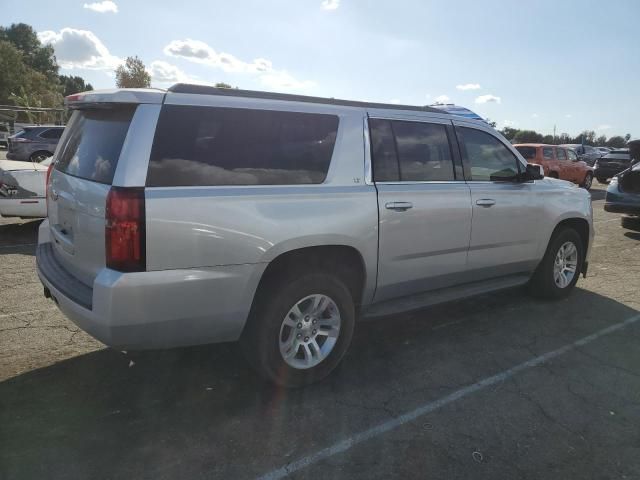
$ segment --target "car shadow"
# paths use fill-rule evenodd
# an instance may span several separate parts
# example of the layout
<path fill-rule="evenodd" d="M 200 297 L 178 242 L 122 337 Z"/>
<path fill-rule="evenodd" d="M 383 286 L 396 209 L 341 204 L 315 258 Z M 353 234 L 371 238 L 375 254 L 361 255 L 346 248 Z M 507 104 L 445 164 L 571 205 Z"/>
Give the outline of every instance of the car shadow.
<path fill-rule="evenodd" d="M 640 241 L 640 233 L 636 232 L 625 231 L 624 236 L 631 239 Z"/>
<path fill-rule="evenodd" d="M 6 254 L 14 254 L 35 255 L 35 248 L 37 243 L 38 229 L 42 219 L 27 221 L 18 221 L 11 223 L 0 224 L 0 256 Z"/>
<path fill-rule="evenodd" d="M 611 299 L 578 288 L 570 298 L 557 302 L 538 302 L 516 289 L 375 321 L 359 322 L 352 346 L 341 366 L 324 381 L 302 389 L 288 390 L 265 383 L 249 369 L 235 343 L 157 351 L 127 352 L 105 349 L 80 356 L 0 382 L 0 429 L 4 438 L 0 456 L 0 478 L 36 478 L 38 472 L 47 472 L 47 478 L 113 478 L 125 476 L 140 478 L 242 478 L 264 470 L 268 466 L 278 466 L 305 451 L 322 446 L 404 411 L 418 391 L 419 401 L 440 396 L 500 370 L 630 317 L 636 311 Z M 500 365 L 501 351 L 510 351 L 505 366 Z M 532 352 L 531 336 L 540 352 Z"/>
<path fill-rule="evenodd" d="M 593 201 L 603 200 L 606 196 L 606 190 L 598 189 L 591 189 L 590 192 L 592 200 Z"/>

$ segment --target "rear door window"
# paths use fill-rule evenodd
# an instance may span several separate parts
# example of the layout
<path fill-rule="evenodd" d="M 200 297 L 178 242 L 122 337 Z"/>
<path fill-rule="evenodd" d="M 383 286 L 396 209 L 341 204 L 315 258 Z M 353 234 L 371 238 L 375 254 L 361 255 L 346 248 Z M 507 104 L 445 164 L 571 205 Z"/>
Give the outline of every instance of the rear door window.
<path fill-rule="evenodd" d="M 566 151 L 564 149 L 560 148 L 556 148 L 556 152 L 557 158 L 559 161 L 566 161 L 567 159 Z"/>
<path fill-rule="evenodd" d="M 371 153 L 373 165 L 373 176 L 374 180 L 379 182 L 390 181 L 399 181 L 400 177 L 399 172 L 399 168 L 391 123 L 389 120 L 375 119 L 370 119 L 369 124 L 371 139 Z"/>
<path fill-rule="evenodd" d="M 40 133 L 39 136 L 46 139 L 58 139 L 62 136 L 63 129 L 49 129 Z"/>
<path fill-rule="evenodd" d="M 546 160 L 554 160 L 553 149 L 552 147 L 543 147 L 543 158 Z"/>
<path fill-rule="evenodd" d="M 300 184 L 320 184 L 326 179 L 337 135 L 339 119 L 334 115 L 262 110 L 165 105 L 162 109 L 157 127 L 147 175 L 147 187 L 172 186 L 267 185 Z"/>
<path fill-rule="evenodd" d="M 101 183 L 111 184 L 122 148 L 135 110 L 135 106 L 125 106 L 125 107 L 82 110 L 75 111 L 67 127 L 69 131 L 64 143 L 59 151 L 55 168 L 60 171 L 73 176 Z"/>
<path fill-rule="evenodd" d="M 577 161 L 578 158 L 576 153 L 572 150 L 567 150 L 568 160 L 571 161 Z"/>

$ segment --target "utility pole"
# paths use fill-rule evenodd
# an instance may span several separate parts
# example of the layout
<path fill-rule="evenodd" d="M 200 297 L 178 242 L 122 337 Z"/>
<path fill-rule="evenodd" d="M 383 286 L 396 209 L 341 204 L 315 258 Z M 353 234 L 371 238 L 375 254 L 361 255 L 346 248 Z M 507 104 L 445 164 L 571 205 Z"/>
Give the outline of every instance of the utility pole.
<path fill-rule="evenodd" d="M 555 145 L 556 139 L 556 126 L 554 123 L 553 132 L 553 142 Z"/>

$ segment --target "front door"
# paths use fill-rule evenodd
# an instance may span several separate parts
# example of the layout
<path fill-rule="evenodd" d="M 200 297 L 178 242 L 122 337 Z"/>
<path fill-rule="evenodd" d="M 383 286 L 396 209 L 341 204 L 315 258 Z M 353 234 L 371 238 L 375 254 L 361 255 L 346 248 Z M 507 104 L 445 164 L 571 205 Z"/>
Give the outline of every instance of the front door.
<path fill-rule="evenodd" d="M 435 118 L 426 120 L 412 121 L 369 118 L 374 179 L 378 192 L 379 220 L 379 255 L 378 280 L 375 302 L 449 286 L 463 281 L 470 236 L 472 212 L 469 187 L 460 176 L 456 177 L 451 146 L 455 140 L 450 120 Z"/>
<path fill-rule="evenodd" d="M 508 146 L 488 129 L 483 129 L 460 122 L 455 122 L 458 141 L 465 166 L 465 175 L 470 189 L 473 212 L 472 229 L 468 258 L 468 280 L 477 280 L 530 271 L 537 262 L 536 256 L 538 245 L 538 222 L 541 206 L 534 190 L 536 182 L 519 182 L 516 177 L 525 167 Z"/>

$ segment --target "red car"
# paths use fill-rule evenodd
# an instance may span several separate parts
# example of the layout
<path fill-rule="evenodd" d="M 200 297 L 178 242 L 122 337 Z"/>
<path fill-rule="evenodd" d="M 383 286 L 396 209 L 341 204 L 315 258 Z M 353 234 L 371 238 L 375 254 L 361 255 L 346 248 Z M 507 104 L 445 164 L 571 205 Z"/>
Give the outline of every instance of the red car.
<path fill-rule="evenodd" d="M 594 173 L 594 169 L 584 162 L 579 159 L 576 153 L 573 149 L 545 144 L 516 144 L 514 146 L 525 159 L 530 163 L 542 165 L 544 169 L 545 176 L 571 181 L 588 190 L 590 189 L 593 181 Z"/>

